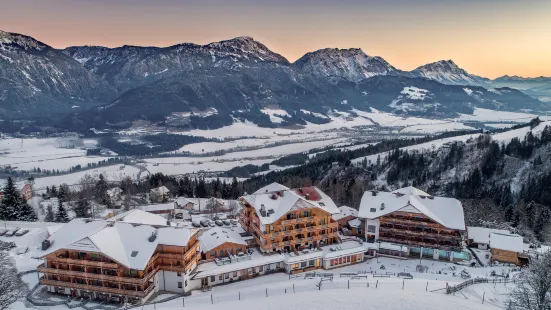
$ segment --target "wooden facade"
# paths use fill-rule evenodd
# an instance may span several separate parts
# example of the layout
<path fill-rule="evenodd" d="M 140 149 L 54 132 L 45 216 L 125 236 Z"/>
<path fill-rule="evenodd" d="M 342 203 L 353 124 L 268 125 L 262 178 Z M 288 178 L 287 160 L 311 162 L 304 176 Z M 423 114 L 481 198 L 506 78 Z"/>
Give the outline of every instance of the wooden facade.
<path fill-rule="evenodd" d="M 491 251 L 491 262 L 498 261 L 496 262 L 505 263 L 511 263 L 516 265 L 520 265 L 519 254 L 518 252 L 492 248 Z"/>
<path fill-rule="evenodd" d="M 380 217 L 379 239 L 382 241 L 398 243 L 416 247 L 435 248 L 445 250 L 451 250 L 454 248 L 461 248 L 461 236 L 459 231 L 447 228 L 429 218 L 423 214 L 403 212 L 394 212 L 387 215 Z"/>
<path fill-rule="evenodd" d="M 242 201 L 243 205 L 239 218 L 243 228 L 254 236 L 257 244 L 263 252 L 286 251 L 294 251 L 310 247 L 317 247 L 321 245 L 337 243 L 338 237 L 338 223 L 331 218 L 331 214 L 319 208 L 315 207 L 289 211 L 273 223 L 269 225 L 264 225 L 261 230 L 261 222 L 255 208 L 250 205 L 245 201 Z"/>
<path fill-rule="evenodd" d="M 247 245 L 230 242 L 225 242 L 217 247 L 208 251 L 203 254 L 204 259 L 209 260 L 216 258 L 228 257 L 231 253 L 234 255 L 241 252 L 246 253 Z"/>
<path fill-rule="evenodd" d="M 74 296 L 91 296 L 94 292 L 96 298 L 104 298 L 119 297 L 121 302 L 124 298 L 133 299 L 141 299 L 147 297 L 155 288 L 154 275 L 160 270 L 182 273 L 186 273 L 192 270 L 200 259 L 199 242 L 196 235 L 192 235 L 186 247 L 163 245 L 158 245 L 154 253 L 143 270 L 130 269 L 101 253 L 64 249 L 51 253 L 44 257 L 45 262 L 37 268 L 40 284 L 52 287 L 58 292 L 64 291 Z"/>

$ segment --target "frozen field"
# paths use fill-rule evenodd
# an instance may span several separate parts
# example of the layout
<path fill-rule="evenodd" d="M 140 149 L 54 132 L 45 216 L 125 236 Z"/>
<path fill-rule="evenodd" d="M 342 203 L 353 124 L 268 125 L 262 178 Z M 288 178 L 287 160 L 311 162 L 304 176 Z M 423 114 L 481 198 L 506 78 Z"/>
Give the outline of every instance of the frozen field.
<path fill-rule="evenodd" d="M 86 156 L 86 151 L 80 148 L 89 147 L 93 147 L 97 144 L 96 140 L 90 139 L 64 138 L 49 138 L 45 139 L 0 139 L 0 166 L 4 166 L 8 165 L 19 170 L 31 170 L 38 167 L 49 170 L 67 170 L 74 166 L 78 165 L 85 166 L 89 163 L 96 163 L 109 157 L 90 156 Z"/>
<path fill-rule="evenodd" d="M 416 133 L 433 134 L 445 132 L 464 130 L 474 130 L 475 128 L 465 125 L 460 122 L 446 122 L 448 123 L 433 124 L 419 125 L 415 125 L 406 127 L 399 132 L 402 133 Z"/>

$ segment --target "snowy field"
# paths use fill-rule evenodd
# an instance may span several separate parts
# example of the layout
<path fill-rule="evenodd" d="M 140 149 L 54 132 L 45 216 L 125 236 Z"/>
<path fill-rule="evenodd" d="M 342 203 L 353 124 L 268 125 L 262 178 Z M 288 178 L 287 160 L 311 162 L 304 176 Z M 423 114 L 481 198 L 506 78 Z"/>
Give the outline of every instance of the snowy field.
<path fill-rule="evenodd" d="M 498 111 L 487 109 L 479 108 L 475 108 L 473 115 L 466 114 L 462 114 L 455 120 L 462 121 L 471 121 L 488 122 L 493 121 L 497 122 L 502 121 L 510 122 L 525 123 L 536 117 L 538 115 L 533 114 L 516 112 Z"/>
<path fill-rule="evenodd" d="M 89 163 L 96 163 L 100 161 L 108 159 L 108 157 L 92 156 L 86 156 L 86 150 L 81 148 L 90 148 L 96 146 L 97 141 L 92 139 L 64 138 L 49 138 L 45 139 L 0 139 L 0 166 L 10 165 L 18 170 L 31 170 L 38 167 L 49 170 L 67 170 L 74 166 L 78 165 L 85 166 Z"/>
<path fill-rule="evenodd" d="M 460 122 L 446 122 L 448 123 L 433 124 L 419 125 L 415 125 L 406 127 L 399 132 L 402 133 L 414 133 L 433 134 L 445 132 L 464 130 L 474 130 L 475 128 L 465 125 Z"/>

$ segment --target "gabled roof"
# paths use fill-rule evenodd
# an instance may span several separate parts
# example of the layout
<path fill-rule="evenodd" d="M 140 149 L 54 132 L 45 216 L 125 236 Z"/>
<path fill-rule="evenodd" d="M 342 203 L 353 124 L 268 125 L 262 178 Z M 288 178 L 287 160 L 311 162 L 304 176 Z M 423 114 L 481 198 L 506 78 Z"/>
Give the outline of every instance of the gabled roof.
<path fill-rule="evenodd" d="M 319 208 L 331 214 L 339 213 L 340 211 L 330 197 L 314 186 L 295 189 L 280 190 L 272 192 L 255 194 L 243 196 L 242 199 L 249 203 L 256 210 L 262 225 L 268 225 L 273 223 L 288 212 L 294 209 L 311 208 Z"/>
<path fill-rule="evenodd" d="M 68 223 L 48 238 L 51 244 L 49 248 L 41 254 L 41 258 L 60 249 L 71 249 L 92 252 L 101 253 L 130 269 L 143 270 L 146 266 L 159 244 L 179 246 L 186 246 L 192 234 L 190 230 L 186 228 L 164 227 L 158 229 L 152 226 L 108 221 L 75 219 Z"/>
<path fill-rule="evenodd" d="M 229 228 L 216 227 L 204 232 L 199 238 L 201 244 L 201 248 L 204 253 L 208 252 L 225 243 L 232 243 L 244 245 L 247 245 L 246 241 L 241 237 L 239 233 Z"/>
<path fill-rule="evenodd" d="M 474 243 L 487 244 L 489 244 L 490 240 L 490 234 L 493 233 L 509 234 L 508 230 L 493 229 L 481 227 L 467 227 L 467 233 L 468 239 L 472 239 Z"/>
<path fill-rule="evenodd" d="M 490 248 L 522 253 L 524 248 L 523 243 L 523 239 L 520 235 L 512 234 L 490 233 Z"/>
<path fill-rule="evenodd" d="M 289 190 L 289 188 L 285 186 L 275 182 L 256 190 L 253 194 L 259 194 L 272 192 L 277 191 L 284 191 Z"/>
<path fill-rule="evenodd" d="M 361 200 L 358 216 L 359 218 L 374 219 L 398 211 L 414 213 L 420 213 L 428 217 L 434 221 L 450 229 L 465 230 L 465 225 L 463 208 L 460 202 L 456 198 L 438 197 L 434 197 L 412 187 L 389 192 L 373 192 L 369 191 L 365 192 Z"/>
<path fill-rule="evenodd" d="M 340 213 L 333 214 L 332 216 L 333 220 L 337 221 L 346 217 L 352 216 L 353 217 L 357 217 L 358 215 L 358 210 L 352 208 L 347 206 L 342 206 L 338 208 L 340 211 Z"/>
<path fill-rule="evenodd" d="M 171 192 L 164 186 L 160 186 L 162 187 L 158 187 L 150 190 L 150 192 L 152 192 L 158 194 L 167 194 Z"/>
<path fill-rule="evenodd" d="M 110 220 L 128 223 L 143 224 L 147 225 L 160 226 L 167 226 L 167 219 L 159 215 L 151 213 L 142 210 L 136 209 L 132 209 L 134 210 L 127 211 L 110 218 Z"/>

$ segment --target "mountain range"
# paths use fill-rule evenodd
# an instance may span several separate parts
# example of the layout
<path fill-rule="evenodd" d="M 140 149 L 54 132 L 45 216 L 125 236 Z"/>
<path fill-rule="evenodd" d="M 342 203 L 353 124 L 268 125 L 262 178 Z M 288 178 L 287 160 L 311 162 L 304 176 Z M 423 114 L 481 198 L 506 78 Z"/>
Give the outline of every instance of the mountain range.
<path fill-rule="evenodd" d="M 551 93 L 551 78 L 526 79 L 507 77 L 492 80 L 468 73 L 449 60 L 428 64 L 411 71 L 399 70 L 380 57 L 367 55 L 360 49 L 323 49 L 308 53 L 293 63 L 250 37 L 240 37 L 229 40 L 202 45 L 186 43 L 167 47 L 150 47 L 126 46 L 111 48 L 96 46 L 82 46 L 57 49 L 27 36 L 0 31 L 0 118 L 34 120 L 78 130 L 84 128 L 126 127 L 136 120 L 147 120 L 161 124 L 197 128 L 213 128 L 229 124 L 236 119 L 245 119 L 267 127 L 328 121 L 305 111 L 327 114 L 335 110 L 367 110 L 371 108 L 399 113 L 440 117 L 472 112 L 475 106 L 503 110 L 547 110 L 549 105 L 523 92 Z M 263 110 L 271 108 L 283 109 L 289 114 L 281 124 L 273 124 Z M 518 85 L 527 86 L 520 91 Z"/>

